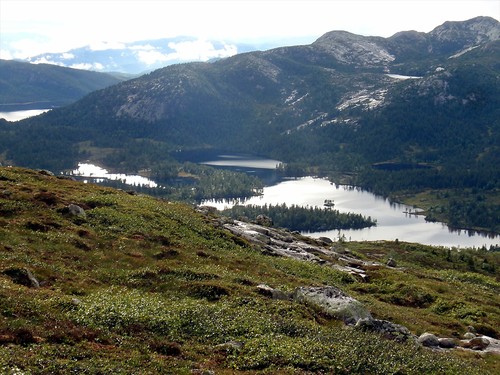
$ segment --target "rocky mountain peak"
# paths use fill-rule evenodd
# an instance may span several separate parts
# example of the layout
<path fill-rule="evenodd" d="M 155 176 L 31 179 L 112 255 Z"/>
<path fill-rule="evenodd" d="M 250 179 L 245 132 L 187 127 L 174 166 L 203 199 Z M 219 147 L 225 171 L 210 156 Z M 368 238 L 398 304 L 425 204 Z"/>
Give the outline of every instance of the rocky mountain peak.
<path fill-rule="evenodd" d="M 432 38 L 440 42 L 447 42 L 461 40 L 465 42 L 465 44 L 472 45 L 496 40 L 500 38 L 500 22 L 490 17 L 477 17 L 469 20 L 457 22 L 455 21 L 449 21 L 437 27 L 429 33 Z"/>
<path fill-rule="evenodd" d="M 325 34 L 314 42 L 312 46 L 330 54 L 342 63 L 368 67 L 373 66 L 378 66 L 388 64 L 396 58 L 391 54 L 378 42 L 383 38 L 367 37 L 350 33 L 345 31 L 333 31 Z"/>

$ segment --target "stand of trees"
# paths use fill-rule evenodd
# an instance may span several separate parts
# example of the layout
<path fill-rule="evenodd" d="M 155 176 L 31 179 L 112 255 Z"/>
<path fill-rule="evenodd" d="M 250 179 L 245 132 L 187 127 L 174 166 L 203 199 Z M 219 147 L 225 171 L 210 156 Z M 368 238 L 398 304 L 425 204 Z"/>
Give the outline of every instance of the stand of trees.
<path fill-rule="evenodd" d="M 316 231 L 324 231 L 336 229 L 359 229 L 376 225 L 376 222 L 370 217 L 367 218 L 359 214 L 349 213 L 340 213 L 339 211 L 328 208 L 325 209 L 316 207 L 303 207 L 295 205 L 287 206 L 286 204 L 276 205 L 266 205 L 263 206 L 251 205 L 246 206 L 238 205 L 232 207 L 231 209 L 223 210 L 222 214 L 235 219 L 245 217 L 251 220 L 255 220 L 260 215 L 264 215 L 270 218 L 275 226 L 287 228 L 291 230 L 315 232 Z"/>

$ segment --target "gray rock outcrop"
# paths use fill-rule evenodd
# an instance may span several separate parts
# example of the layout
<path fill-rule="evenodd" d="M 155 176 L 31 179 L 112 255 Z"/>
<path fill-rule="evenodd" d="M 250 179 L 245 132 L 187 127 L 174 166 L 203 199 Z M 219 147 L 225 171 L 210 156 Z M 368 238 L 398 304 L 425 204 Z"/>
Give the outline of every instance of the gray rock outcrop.
<path fill-rule="evenodd" d="M 86 216 L 86 214 L 83 208 L 79 206 L 74 204 L 70 204 L 67 208 L 68 208 L 68 212 L 71 216 L 84 217 Z"/>
<path fill-rule="evenodd" d="M 347 324 L 355 324 L 361 319 L 371 319 L 371 315 L 367 309 L 357 300 L 347 295 L 339 289 L 331 286 L 325 287 L 300 287 L 296 289 L 292 297 L 296 301 L 307 305 L 322 312 L 328 316 L 343 320 Z"/>
<path fill-rule="evenodd" d="M 389 258 L 386 264 L 387 266 L 392 267 L 397 267 L 397 263 L 396 262 L 393 258 Z"/>
<path fill-rule="evenodd" d="M 476 336 L 477 335 L 471 332 L 467 332 L 464 334 L 464 338 L 469 340 L 475 338 Z"/>
<path fill-rule="evenodd" d="M 471 339 L 467 342 L 463 344 L 463 347 L 468 348 L 475 350 L 483 350 L 487 348 L 490 344 L 490 342 L 487 338 L 483 337 L 476 337 Z"/>

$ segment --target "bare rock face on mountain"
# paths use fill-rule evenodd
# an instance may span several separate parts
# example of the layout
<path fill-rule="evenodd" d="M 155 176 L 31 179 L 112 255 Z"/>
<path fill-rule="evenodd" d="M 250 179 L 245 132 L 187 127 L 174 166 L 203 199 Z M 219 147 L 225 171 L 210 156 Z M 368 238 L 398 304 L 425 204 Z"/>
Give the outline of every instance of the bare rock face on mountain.
<path fill-rule="evenodd" d="M 383 38 L 367 37 L 353 34 L 343 31 L 334 31 L 324 35 L 315 42 L 313 46 L 329 54 L 341 63 L 364 67 L 378 67 L 387 65 L 396 59 L 388 50 L 384 48 L 381 42 Z"/>
<path fill-rule="evenodd" d="M 477 17 L 468 21 L 456 22 L 448 21 L 432 30 L 429 35 L 435 43 L 439 43 L 440 48 L 450 48 L 456 46 L 460 48 L 465 48 L 474 46 L 483 43 L 500 39 L 500 24 L 495 19 L 488 17 Z M 449 47 L 445 47 L 445 43 L 449 45 Z"/>

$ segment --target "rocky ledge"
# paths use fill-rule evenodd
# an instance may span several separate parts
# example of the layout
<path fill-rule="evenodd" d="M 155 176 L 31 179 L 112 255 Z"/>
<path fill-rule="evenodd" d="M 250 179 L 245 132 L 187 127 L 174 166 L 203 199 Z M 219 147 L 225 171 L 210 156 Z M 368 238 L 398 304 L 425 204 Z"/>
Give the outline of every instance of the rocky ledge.
<path fill-rule="evenodd" d="M 424 333 L 418 337 L 412 333 L 404 326 L 385 320 L 374 319 L 365 306 L 336 287 L 330 286 L 313 287 L 309 286 L 299 287 L 292 293 L 286 293 L 263 284 L 257 286 L 257 292 L 273 299 L 284 299 L 305 304 L 312 308 L 317 310 L 328 316 L 341 320 L 346 324 L 355 328 L 378 333 L 386 338 L 401 342 L 411 340 L 433 350 L 447 350 L 454 349 L 471 350 L 482 353 L 490 352 L 500 354 L 500 340 L 480 335 L 476 335 L 472 327 L 464 335 L 463 339 L 449 338 L 440 338 L 431 333 Z M 288 230 L 269 226 L 269 220 L 262 218 L 257 222 L 248 222 L 217 217 L 214 220 L 217 226 L 221 226 L 240 238 L 245 239 L 250 245 L 271 256 L 279 256 L 288 257 L 303 261 L 313 262 L 338 269 L 351 275 L 365 282 L 369 277 L 366 271 L 373 269 L 385 267 L 396 270 L 397 264 L 393 259 L 389 259 L 386 264 L 358 259 L 339 243 L 327 238 L 314 239 Z M 199 211 L 206 214 L 215 210 L 207 207 L 200 207 Z"/>
<path fill-rule="evenodd" d="M 228 220 L 222 224 L 223 227 L 239 237 L 243 238 L 255 247 L 259 248 L 262 252 L 269 255 L 290 257 L 298 260 L 307 261 L 323 264 L 327 264 L 332 267 L 341 270 L 363 280 L 367 280 L 368 276 L 366 270 L 388 266 L 381 263 L 361 260 L 353 256 L 345 249 L 328 238 L 323 237 L 319 239 L 315 239 L 301 235 L 297 232 L 291 232 L 285 229 L 271 227 L 255 223 L 236 220 Z"/>

